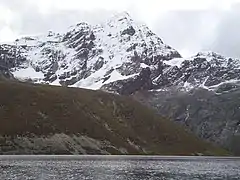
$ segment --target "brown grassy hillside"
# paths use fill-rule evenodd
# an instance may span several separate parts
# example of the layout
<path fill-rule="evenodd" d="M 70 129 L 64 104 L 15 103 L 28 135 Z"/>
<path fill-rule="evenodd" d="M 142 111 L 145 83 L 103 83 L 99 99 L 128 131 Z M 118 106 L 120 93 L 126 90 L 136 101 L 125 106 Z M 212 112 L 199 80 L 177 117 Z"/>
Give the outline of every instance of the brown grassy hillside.
<path fill-rule="evenodd" d="M 93 91 L 84 89 L 57 87 L 45 85 L 37 85 L 13 82 L 1 81 L 0 86 L 0 153 L 3 154 L 137 154 L 190 155 L 201 153 L 211 155 L 225 155 L 225 151 L 214 147 L 198 139 L 184 130 L 180 127 L 164 118 L 157 116 L 155 112 L 128 97 L 120 96 L 99 91 Z"/>

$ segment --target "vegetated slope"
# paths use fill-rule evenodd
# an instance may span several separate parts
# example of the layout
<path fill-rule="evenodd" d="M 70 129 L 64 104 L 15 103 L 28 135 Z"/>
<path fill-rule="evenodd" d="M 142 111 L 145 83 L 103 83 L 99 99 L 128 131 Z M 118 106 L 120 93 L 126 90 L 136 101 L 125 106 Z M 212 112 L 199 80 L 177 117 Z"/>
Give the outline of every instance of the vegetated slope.
<path fill-rule="evenodd" d="M 68 88 L 43 85 L 37 85 L 7 81 L 1 81 L 0 84 L 0 118 L 0 150 L 1 154 L 158 154 L 191 155 L 199 153 L 213 155 L 227 154 L 226 152 L 196 138 L 173 123 L 164 118 L 159 117 L 151 110 L 137 102 L 127 97 L 96 91 L 74 88 Z"/>

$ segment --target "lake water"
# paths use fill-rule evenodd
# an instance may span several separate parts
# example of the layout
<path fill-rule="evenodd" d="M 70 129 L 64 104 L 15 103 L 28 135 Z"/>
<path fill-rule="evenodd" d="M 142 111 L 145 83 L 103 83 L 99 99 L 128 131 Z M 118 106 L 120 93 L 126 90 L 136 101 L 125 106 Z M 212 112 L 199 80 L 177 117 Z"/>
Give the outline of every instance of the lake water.
<path fill-rule="evenodd" d="M 222 158 L 200 157 L 189 157 L 143 156 L 0 156 L 0 180 L 155 180 L 216 180 L 240 180 L 240 158 Z"/>

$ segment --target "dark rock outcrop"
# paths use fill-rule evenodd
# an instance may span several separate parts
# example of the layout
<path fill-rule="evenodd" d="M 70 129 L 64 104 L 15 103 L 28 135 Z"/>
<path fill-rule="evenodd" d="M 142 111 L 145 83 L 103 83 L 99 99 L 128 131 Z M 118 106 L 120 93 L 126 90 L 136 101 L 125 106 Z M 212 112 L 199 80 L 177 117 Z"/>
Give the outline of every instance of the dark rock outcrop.
<path fill-rule="evenodd" d="M 125 80 L 118 81 L 111 83 L 108 84 L 102 87 L 103 90 L 111 91 L 115 92 L 119 94 L 126 95 L 130 95 L 135 92 L 141 90 L 146 90 L 151 89 L 153 85 L 150 76 L 151 76 L 151 72 L 149 68 L 144 68 L 146 69 L 142 69 L 142 70 L 138 76 Z"/>

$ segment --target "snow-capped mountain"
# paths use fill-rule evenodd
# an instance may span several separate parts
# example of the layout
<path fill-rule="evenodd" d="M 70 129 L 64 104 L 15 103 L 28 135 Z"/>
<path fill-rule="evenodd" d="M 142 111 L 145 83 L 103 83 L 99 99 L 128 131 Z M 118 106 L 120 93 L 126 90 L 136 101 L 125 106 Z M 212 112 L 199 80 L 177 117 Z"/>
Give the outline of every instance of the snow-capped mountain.
<path fill-rule="evenodd" d="M 38 83 L 95 89 L 102 89 L 122 94 L 131 94 L 141 89 L 150 90 L 159 90 L 174 86 L 187 90 L 194 88 L 201 87 L 210 90 L 214 90 L 220 86 L 229 83 L 237 83 L 240 78 L 240 61 L 237 59 L 227 58 L 212 52 L 203 52 L 189 58 L 181 58 L 181 55 L 174 49 L 166 44 L 145 25 L 134 21 L 127 13 L 121 13 L 111 18 L 104 23 L 97 25 L 90 25 L 86 23 L 80 23 L 69 28 L 67 32 L 62 34 L 49 32 L 45 35 L 26 37 L 17 40 L 10 45 L 0 45 L 0 67 L 7 69 L 19 80 L 29 80 Z"/>
<path fill-rule="evenodd" d="M 158 76 L 162 65 L 162 62 L 174 58 L 179 58 L 180 54 L 175 50 L 166 44 L 146 26 L 133 21 L 127 13 L 122 13 L 113 17 L 105 23 L 98 25 L 90 25 L 86 23 L 80 23 L 75 26 L 70 27 L 69 31 L 64 34 L 58 34 L 50 32 L 46 35 L 31 37 L 25 37 L 17 40 L 11 45 L 1 45 L 2 52 L 0 60 L 8 62 L 7 66 L 16 78 L 24 80 L 28 79 L 38 83 L 46 83 L 55 85 L 59 85 L 97 89 L 112 82 L 133 78 L 137 78 L 146 68 L 150 69 L 153 78 Z"/>

